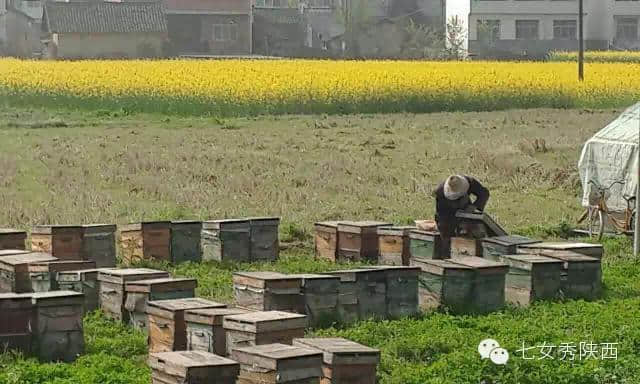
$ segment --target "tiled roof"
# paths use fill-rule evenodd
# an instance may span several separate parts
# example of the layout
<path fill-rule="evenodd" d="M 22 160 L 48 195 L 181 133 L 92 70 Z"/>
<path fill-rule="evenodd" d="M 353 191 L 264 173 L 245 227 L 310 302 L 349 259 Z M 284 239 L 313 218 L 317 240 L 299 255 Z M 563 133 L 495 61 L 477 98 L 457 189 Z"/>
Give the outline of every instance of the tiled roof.
<path fill-rule="evenodd" d="M 240 13 L 251 14 L 251 0 L 163 0 L 166 8 L 169 11 L 197 11 L 223 13 Z"/>
<path fill-rule="evenodd" d="M 158 2 L 138 2 L 126 3 L 104 2 L 51 2 L 47 1 L 44 6 L 45 12 L 43 22 L 47 23 L 47 28 L 50 33 L 122 33 L 145 32 L 166 32 L 167 26 L 162 4 Z"/>
<path fill-rule="evenodd" d="M 258 20 L 274 24 L 297 24 L 303 22 L 303 17 L 297 8 L 254 8 L 253 14 L 255 19 Z"/>

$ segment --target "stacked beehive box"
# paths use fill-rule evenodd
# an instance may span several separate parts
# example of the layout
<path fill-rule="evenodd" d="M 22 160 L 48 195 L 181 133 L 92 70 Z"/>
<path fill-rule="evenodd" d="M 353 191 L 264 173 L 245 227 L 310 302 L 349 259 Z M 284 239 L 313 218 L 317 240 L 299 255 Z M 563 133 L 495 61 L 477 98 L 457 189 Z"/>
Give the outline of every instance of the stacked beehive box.
<path fill-rule="evenodd" d="M 29 252 L 29 253 L 9 255 L 0 258 L 0 292 L 28 293 L 33 291 L 29 274 L 29 266 L 31 263 L 44 262 L 50 262 L 59 260 L 47 253 L 35 252 Z"/>
<path fill-rule="evenodd" d="M 317 274 L 300 274 L 294 276 L 301 279 L 301 293 L 304 299 L 304 305 L 305 313 L 308 318 L 308 325 L 312 327 L 327 326 L 338 320 L 337 316 L 340 285 L 340 278 L 336 276 Z"/>
<path fill-rule="evenodd" d="M 35 326 L 34 321 L 34 312 L 31 294 L 0 293 L 0 312 L 2 315 L 0 322 L 0 345 L 4 349 L 18 351 L 28 356 L 31 352 L 32 336 L 31 329 Z"/>
<path fill-rule="evenodd" d="M 491 261 L 477 257 L 460 257 L 454 260 L 454 262 L 472 268 L 473 272 L 473 279 L 471 279 L 471 296 L 467 307 L 469 313 L 487 313 L 499 310 L 503 308 L 505 303 L 505 287 L 506 275 L 508 271 L 508 266 L 504 264 Z"/>
<path fill-rule="evenodd" d="M 346 221 L 338 223 L 338 261 L 366 261 L 377 262 L 379 251 L 379 247 L 377 231 L 379 227 L 387 227 L 392 225 L 390 223 L 373 221 Z"/>
<path fill-rule="evenodd" d="M 31 242 L 32 250 L 36 252 L 41 252 L 48 253 L 61 260 L 82 260 L 83 256 L 83 226 L 59 225 L 40 225 L 34 227 L 31 233 Z"/>
<path fill-rule="evenodd" d="M 561 283 L 561 290 L 564 297 L 574 299 L 594 300 L 600 297 L 602 293 L 602 272 L 600 259 L 569 251 L 541 251 L 540 255 L 552 258 L 562 262 Z"/>
<path fill-rule="evenodd" d="M 116 225 L 104 224 L 90 224 L 82 226 L 83 230 L 82 246 L 83 248 L 83 260 L 94 261 L 97 268 L 116 267 Z"/>
<path fill-rule="evenodd" d="M 418 293 L 419 289 L 418 278 L 420 271 L 420 267 L 400 266 L 377 266 L 376 268 L 384 271 L 385 276 L 386 294 L 386 309 L 385 318 L 399 318 L 416 315 L 419 311 L 419 297 Z"/>
<path fill-rule="evenodd" d="M 251 232 L 251 248 L 250 252 L 252 261 L 274 261 L 278 259 L 279 255 L 279 243 L 278 230 L 280 222 L 280 218 L 274 217 L 257 217 L 248 219 L 250 224 Z"/>
<path fill-rule="evenodd" d="M 164 271 L 145 269 L 103 269 L 98 273 L 99 289 L 99 300 L 100 306 L 106 316 L 119 321 L 128 322 L 128 313 L 124 307 L 126 295 L 125 287 L 127 282 L 139 280 L 144 280 L 160 278 L 168 278 L 169 274 Z"/>
<path fill-rule="evenodd" d="M 597 244 L 573 242 L 540 242 L 542 243 L 527 244 L 518 246 L 518 250 L 524 253 L 560 252 L 564 251 L 567 252 L 572 252 L 599 259 L 602 259 L 603 253 L 603 247 L 601 244 Z"/>
<path fill-rule="evenodd" d="M 193 262 L 198 262 L 202 260 L 201 251 L 201 240 L 202 222 L 196 221 L 171 221 L 171 261 L 176 264 L 190 261 Z"/>
<path fill-rule="evenodd" d="M 205 309 L 195 309 L 186 311 L 184 316 L 187 330 L 187 350 L 196 350 L 213 353 L 222 356 L 227 356 L 226 339 L 226 333 L 223 327 L 223 321 L 226 316 L 248 313 L 248 311 L 237 308 L 209 308 Z"/>
<path fill-rule="evenodd" d="M 223 326 L 226 332 L 226 343 L 228 356 L 235 349 L 250 346 L 269 344 L 274 343 L 291 344 L 294 338 L 300 338 L 304 336 L 305 327 L 307 326 L 307 320 L 305 315 L 275 311 L 263 311 L 228 316 L 223 319 Z"/>
<path fill-rule="evenodd" d="M 279 344 L 269 344 L 251 347 L 240 348 L 233 351 L 232 358 L 240 363 L 240 373 L 236 384 L 319 384 L 322 373 L 322 352 L 303 347 Z"/>
<path fill-rule="evenodd" d="M 96 268 L 95 267 L 95 262 L 91 261 L 79 261 L 60 260 L 56 261 L 33 262 L 29 264 L 28 269 L 33 293 L 34 292 L 44 292 L 58 290 L 57 275 L 58 272 Z"/>
<path fill-rule="evenodd" d="M 99 292 L 98 273 L 101 269 L 89 269 L 85 270 L 62 271 L 57 273 L 57 278 L 58 289 L 83 293 L 84 297 L 84 312 L 87 313 L 95 310 L 99 308 Z"/>
<path fill-rule="evenodd" d="M 147 303 L 148 324 L 149 334 L 149 351 L 153 353 L 186 350 L 187 346 L 187 340 L 186 325 L 184 317 L 185 311 L 196 309 L 217 308 L 225 308 L 225 304 L 215 302 L 200 298 L 187 298 L 183 299 L 152 301 Z"/>
<path fill-rule="evenodd" d="M 207 383 L 224 384 L 235 384 L 239 371 L 239 364 L 232 360 L 201 351 L 180 351 L 176 352 L 150 353 L 148 364 L 152 371 L 152 384 L 203 384 Z"/>
<path fill-rule="evenodd" d="M 432 232 L 417 230 L 413 230 L 409 232 L 410 252 L 411 258 L 420 259 L 447 259 L 451 256 L 446 253 L 446 248 L 443 244 L 439 232 Z"/>
<path fill-rule="evenodd" d="M 449 260 L 424 259 L 412 258 L 412 265 L 422 268 L 419 278 L 419 303 L 421 308 L 425 310 L 441 307 L 446 307 L 453 313 L 459 314 L 465 313 L 468 303 L 471 299 L 471 295 L 473 275 L 473 269 L 467 266 L 455 263 Z"/>
<path fill-rule="evenodd" d="M 482 238 L 462 237 L 452 237 L 450 250 L 451 254 L 451 258 L 474 256 L 477 257 L 483 257 Z"/>
<path fill-rule="evenodd" d="M 147 302 L 154 301 L 187 298 L 193 298 L 195 295 L 195 289 L 197 286 L 197 280 L 193 279 L 157 278 L 159 279 L 141 280 L 127 282 L 125 286 L 126 295 L 124 307 L 128 314 L 130 324 L 134 327 L 143 330 L 147 330 Z"/>
<path fill-rule="evenodd" d="M 26 240 L 27 236 L 26 232 L 14 229 L 6 228 L 0 228 L 0 250 L 26 250 Z"/>
<path fill-rule="evenodd" d="M 493 257 L 503 255 L 515 255 L 519 246 L 521 246 L 539 243 L 541 242 L 526 237 L 515 235 L 508 236 L 490 237 L 483 239 L 482 244 L 484 257 Z"/>
<path fill-rule="evenodd" d="M 379 253 L 378 264 L 384 265 L 407 266 L 409 265 L 409 260 L 411 255 L 409 234 L 412 230 L 416 230 L 416 227 L 410 227 L 381 227 L 377 229 L 377 233 L 379 241 Z"/>
<path fill-rule="evenodd" d="M 357 301 L 357 319 L 378 318 L 382 319 L 386 317 L 386 276 L 384 270 L 372 268 L 370 269 L 363 268 L 358 269 L 335 271 L 329 274 L 340 277 L 341 281 L 341 290 L 344 283 L 344 293 L 354 290 Z M 353 316 L 347 312 L 352 308 L 343 308 L 340 310 L 348 318 L 343 321 L 347 321 Z"/>
<path fill-rule="evenodd" d="M 380 359 L 380 351 L 342 338 L 306 338 L 304 339 L 295 339 L 292 345 L 319 351 L 323 354 L 322 378 L 320 384 L 375 384 L 377 381 L 376 375 L 377 369 Z"/>
<path fill-rule="evenodd" d="M 260 311 L 269 311 L 273 310 L 290 311 L 300 313 L 304 313 L 304 298 L 301 293 L 301 280 L 299 277 L 291 276 L 275 272 L 238 272 L 233 275 L 234 292 L 236 303 L 239 307 Z"/>
<path fill-rule="evenodd" d="M 316 256 L 331 261 L 335 263 L 338 252 L 338 221 L 325 221 L 323 222 L 318 222 L 314 224 L 314 244 Z"/>
<path fill-rule="evenodd" d="M 251 228 L 249 220 L 243 219 L 230 219 L 228 220 L 221 220 L 207 221 L 203 223 L 201 245 L 202 243 L 202 258 L 206 261 L 214 260 L 219 261 L 229 261 L 246 262 L 251 260 Z"/>
<path fill-rule="evenodd" d="M 128 264 L 144 260 L 150 260 L 171 261 L 171 222 L 165 221 L 157 222 L 146 222 L 126 225 L 120 228 L 120 237 L 121 255 L 124 262 Z"/>

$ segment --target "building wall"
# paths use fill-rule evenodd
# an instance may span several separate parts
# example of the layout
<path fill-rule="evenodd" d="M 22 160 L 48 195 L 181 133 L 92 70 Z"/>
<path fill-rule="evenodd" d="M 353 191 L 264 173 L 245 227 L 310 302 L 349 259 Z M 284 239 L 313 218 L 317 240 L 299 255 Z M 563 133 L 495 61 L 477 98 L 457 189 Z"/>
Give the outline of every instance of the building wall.
<path fill-rule="evenodd" d="M 169 14 L 167 17 L 168 27 L 168 31 L 174 51 L 180 54 L 238 55 L 246 55 L 251 53 L 251 28 L 249 15 L 187 14 Z M 227 24 L 233 24 L 237 25 L 237 35 L 235 41 L 216 41 L 214 38 L 214 25 L 224 25 Z"/>
<path fill-rule="evenodd" d="M 67 34 L 57 34 L 52 37 L 54 47 L 49 50 L 55 52 L 54 56 L 58 58 L 67 58 L 71 59 L 88 58 L 133 58 L 151 56 L 158 56 L 162 55 L 162 50 L 166 35 L 163 33 L 128 33 L 88 34 L 71 33 Z"/>
<path fill-rule="evenodd" d="M 21 13 L 10 9 L 5 16 L 6 24 L 6 41 L 4 45 L 5 55 L 26 58 L 32 57 L 36 53 L 41 52 L 40 31 L 40 22 L 32 19 Z"/>
<path fill-rule="evenodd" d="M 5 46 L 7 37 L 6 34 L 6 23 L 7 15 L 6 0 L 0 0 L 0 56 L 5 55 Z"/>

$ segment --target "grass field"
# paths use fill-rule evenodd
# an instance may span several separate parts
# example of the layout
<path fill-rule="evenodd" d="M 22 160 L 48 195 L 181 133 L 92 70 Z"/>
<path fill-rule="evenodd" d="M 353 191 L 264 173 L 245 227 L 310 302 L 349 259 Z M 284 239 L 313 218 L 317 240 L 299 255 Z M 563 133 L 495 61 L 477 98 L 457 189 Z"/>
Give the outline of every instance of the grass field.
<path fill-rule="evenodd" d="M 586 62 L 599 63 L 640 63 L 640 52 L 636 51 L 586 51 L 584 57 Z M 560 62 L 577 62 L 578 56 L 578 52 L 557 51 L 559 52 L 552 52 L 549 56 L 549 61 Z"/>
<path fill-rule="evenodd" d="M 5 108 L 0 114 L 0 224 L 24 228 L 37 223 L 111 222 L 122 223 L 145 219 L 214 218 L 260 215 L 282 215 L 283 258 L 275 264 L 236 265 L 211 263 L 164 267 L 179 275 L 199 278 L 198 295 L 228 302 L 231 298 L 231 272 L 241 269 L 268 269 L 289 272 L 319 272 L 341 267 L 312 259 L 310 235 L 312 222 L 327 219 L 382 219 L 400 223 L 433 216 L 433 201 L 428 192 L 450 172 L 472 173 L 489 186 L 493 194 L 487 209 L 511 231 L 538 237 L 563 236 L 564 223 L 572 222 L 580 213 L 576 164 L 583 141 L 618 114 L 612 110 L 533 110 L 504 112 L 330 116 L 296 116 L 229 119 L 168 117 L 156 115 L 106 115 L 95 112 L 56 112 L 52 110 Z M 344 336 L 383 350 L 379 375 L 381 384 L 463 383 L 592 384 L 636 383 L 640 373 L 640 265 L 630 258 L 630 243 L 624 239 L 607 240 L 604 273 L 606 289 L 604 299 L 590 303 L 581 301 L 541 303 L 529 309 L 511 308 L 491 315 L 472 317 L 433 313 L 414 319 L 391 321 L 366 321 L 350 327 L 315 330 L 312 334 Z M 7 355 L 0 357 L 0 383 L 117 384 L 149 382 L 149 372 L 144 364 L 146 337 L 94 314 L 86 318 L 87 354 L 74 364 L 43 364 Z M 618 359 L 524 360 L 515 350 L 544 343 L 618 343 Z M 488 336 L 498 339 L 513 355 L 505 368 L 480 360 L 476 350 L 478 342 Z"/>

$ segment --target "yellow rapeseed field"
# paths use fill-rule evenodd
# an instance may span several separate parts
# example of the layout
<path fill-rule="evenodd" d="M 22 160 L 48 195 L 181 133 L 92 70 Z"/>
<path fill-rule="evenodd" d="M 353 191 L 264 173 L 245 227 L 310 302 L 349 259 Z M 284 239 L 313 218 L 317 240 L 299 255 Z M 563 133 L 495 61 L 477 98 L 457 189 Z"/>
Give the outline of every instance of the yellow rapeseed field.
<path fill-rule="evenodd" d="M 613 63 L 619 62 L 622 63 L 640 63 L 640 51 L 587 51 L 584 56 L 586 62 Z M 557 51 L 559 52 L 554 52 L 549 55 L 549 59 L 552 61 L 561 62 L 576 62 L 578 56 L 578 52 Z"/>
<path fill-rule="evenodd" d="M 444 62 L 275 60 L 271 61 L 234 60 L 222 61 L 177 60 L 155 61 L 24 61 L 13 59 L 0 59 L 0 96 L 15 104 L 64 106 L 183 114 L 242 115 L 281 113 L 427 112 L 453 110 L 485 110 L 539 107 L 609 107 L 629 104 L 640 98 L 640 65 L 627 63 L 587 65 L 586 80 L 582 85 L 577 81 L 576 66 L 571 63 Z"/>

